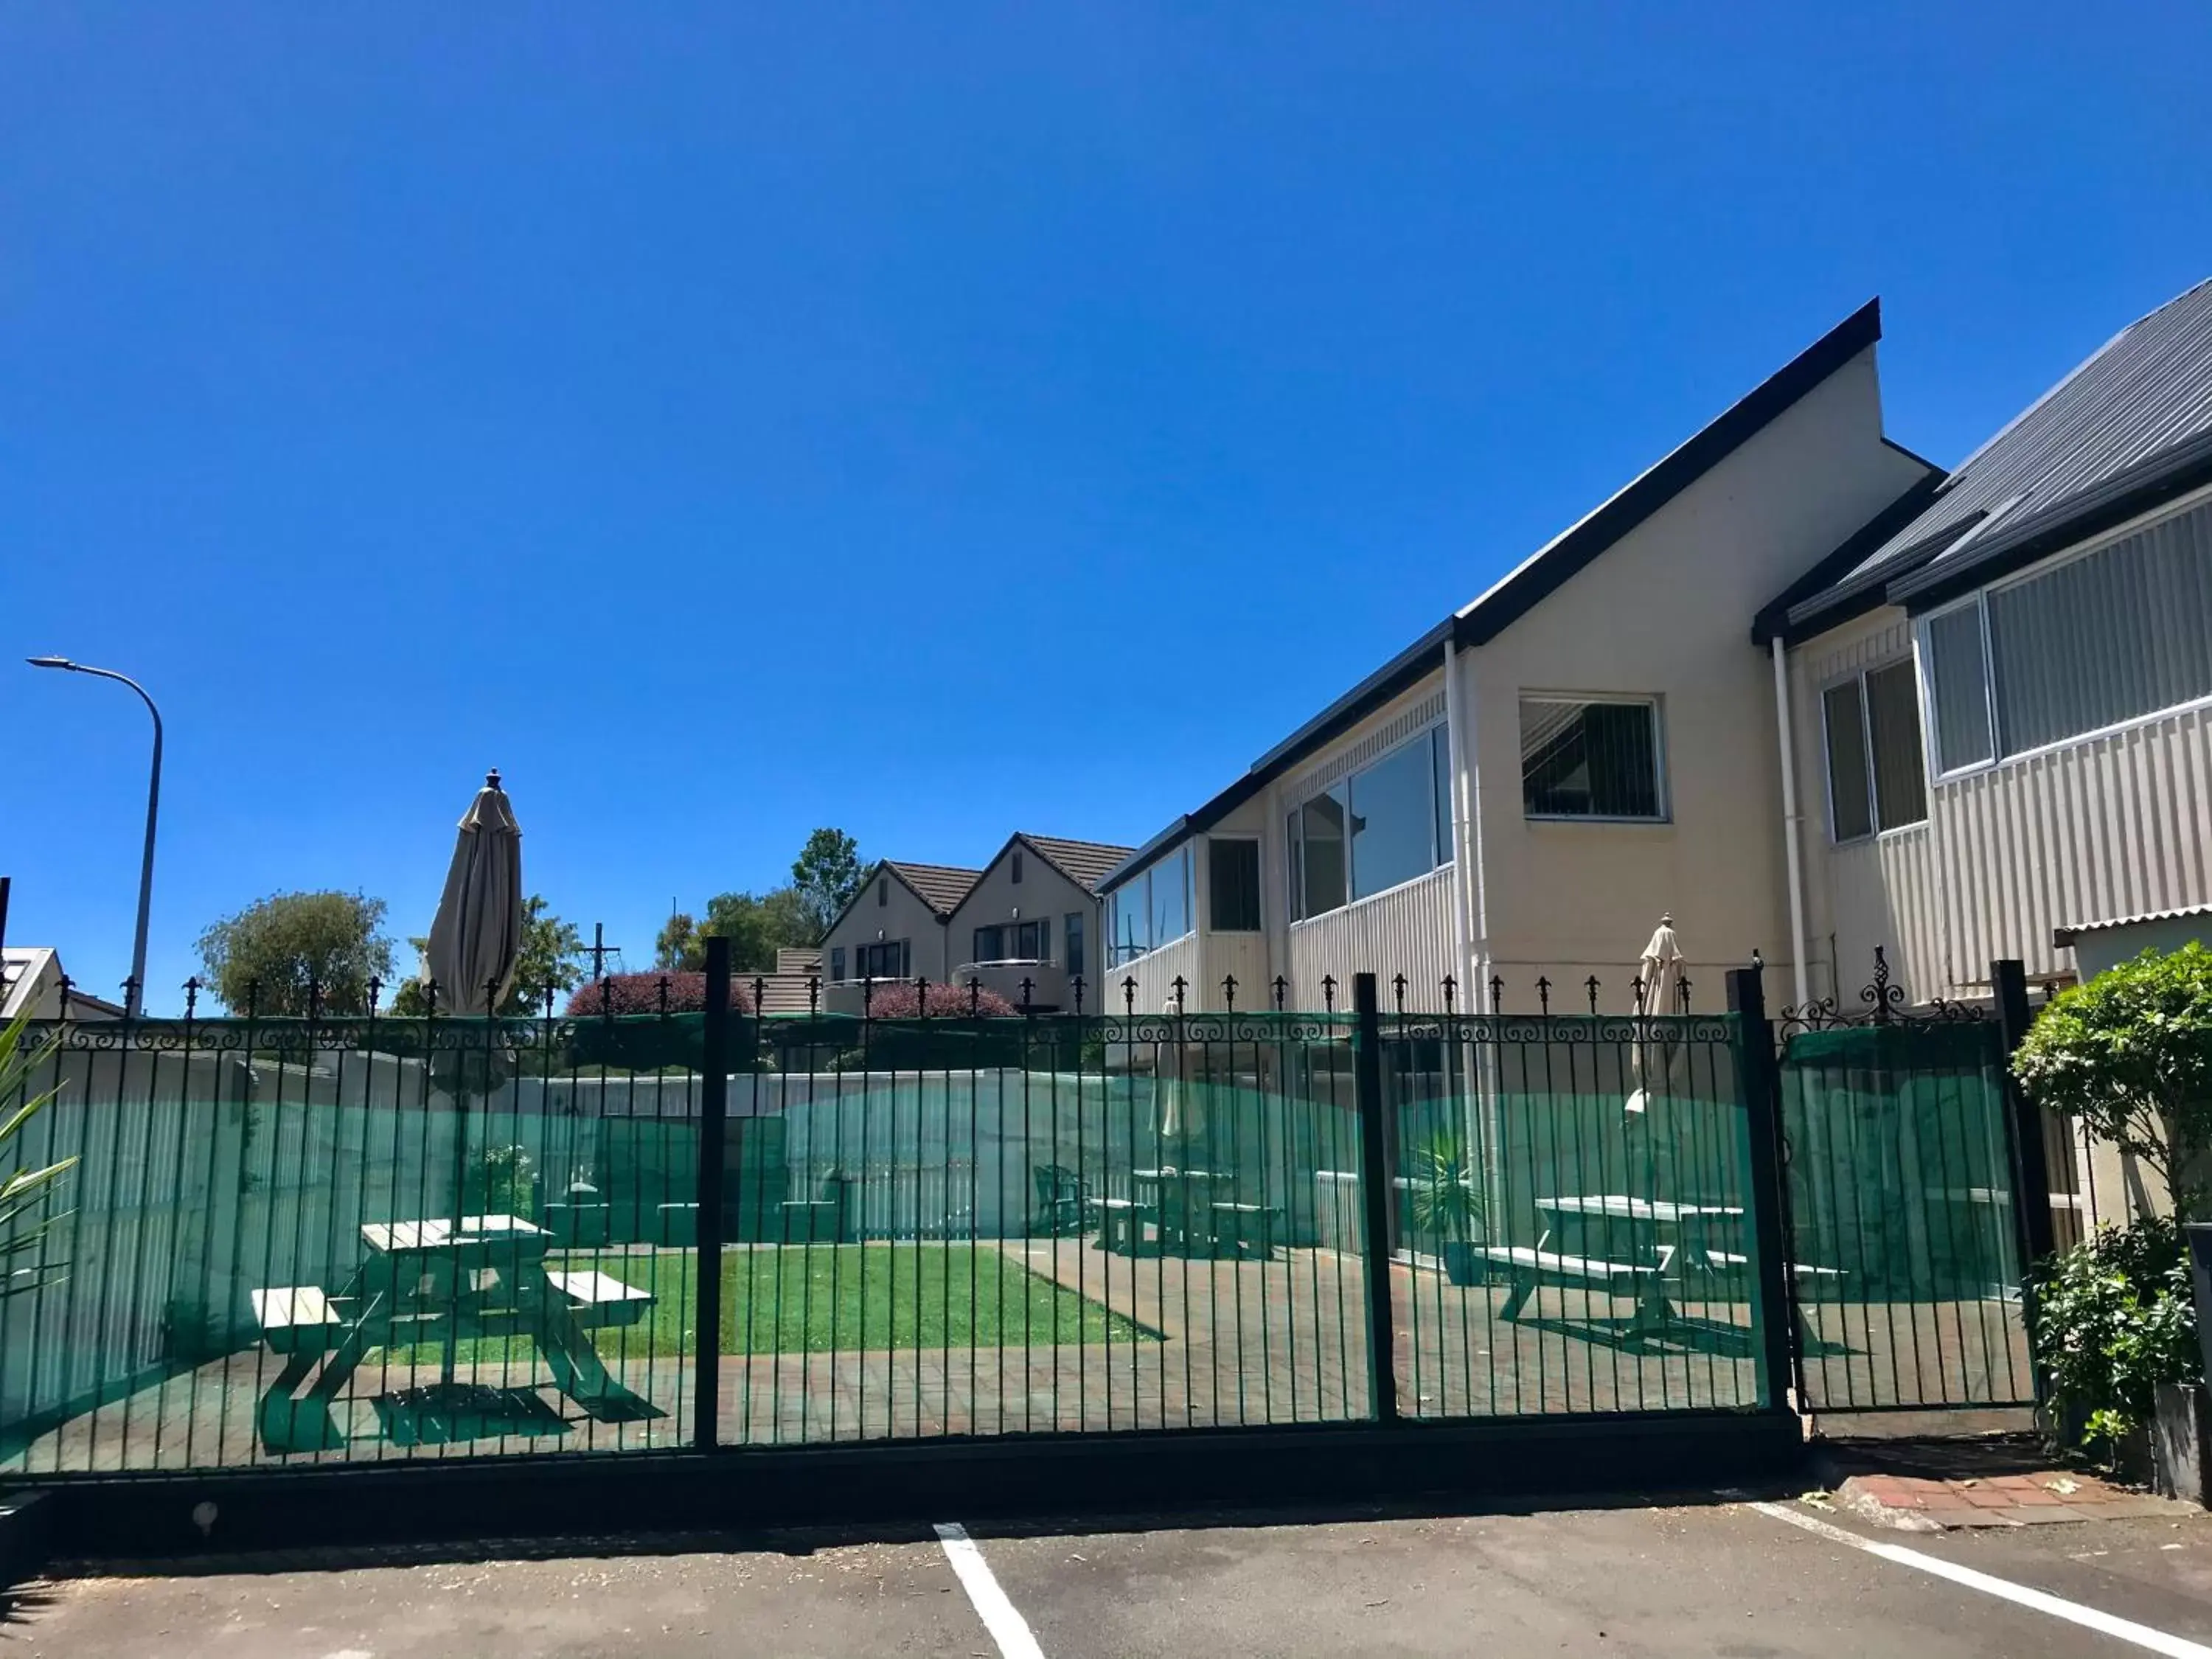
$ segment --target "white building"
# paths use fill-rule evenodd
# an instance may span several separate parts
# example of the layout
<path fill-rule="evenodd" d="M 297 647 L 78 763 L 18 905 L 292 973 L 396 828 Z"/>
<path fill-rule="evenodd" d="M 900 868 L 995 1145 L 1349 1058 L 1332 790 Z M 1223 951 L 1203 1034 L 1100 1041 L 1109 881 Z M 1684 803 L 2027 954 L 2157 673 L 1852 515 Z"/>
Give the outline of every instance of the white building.
<path fill-rule="evenodd" d="M 1983 993 L 1992 958 L 2018 956 L 2043 980 L 2066 979 L 2148 944 L 2199 936 L 2212 896 L 2212 283 L 2133 325 L 1948 475 L 1884 435 L 1876 362 L 1877 306 L 1854 313 L 1704 429 L 1297 730 L 1105 878 L 1110 1002 L 1158 1009 L 1181 979 L 1187 1008 L 1262 1006 L 1279 977 L 1289 1006 L 1313 1008 L 1358 970 L 1407 978 L 1407 1006 L 1434 1009 L 1449 974 L 1461 1007 L 1484 1006 L 1494 975 L 1510 1010 L 1534 1009 L 1540 975 L 1558 1007 L 1580 1007 L 1594 975 L 1603 1009 L 1625 1010 L 1637 955 L 1662 912 L 1674 913 L 1700 1007 L 1718 1006 L 1723 970 L 1763 954 L 1778 1003 L 1836 995 L 1850 1008 L 1881 945 L 1913 999 Z"/>

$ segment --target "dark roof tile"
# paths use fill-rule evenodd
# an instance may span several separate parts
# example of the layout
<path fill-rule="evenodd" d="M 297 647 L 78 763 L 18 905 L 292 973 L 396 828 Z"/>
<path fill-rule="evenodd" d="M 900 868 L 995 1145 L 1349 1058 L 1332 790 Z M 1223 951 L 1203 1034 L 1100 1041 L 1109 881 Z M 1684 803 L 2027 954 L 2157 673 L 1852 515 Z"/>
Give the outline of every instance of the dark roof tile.
<path fill-rule="evenodd" d="M 1018 838 L 1034 849 L 1070 880 L 1094 893 L 1103 878 L 1120 866 L 1134 849 L 1127 846 L 1046 836 L 1021 832 Z"/>

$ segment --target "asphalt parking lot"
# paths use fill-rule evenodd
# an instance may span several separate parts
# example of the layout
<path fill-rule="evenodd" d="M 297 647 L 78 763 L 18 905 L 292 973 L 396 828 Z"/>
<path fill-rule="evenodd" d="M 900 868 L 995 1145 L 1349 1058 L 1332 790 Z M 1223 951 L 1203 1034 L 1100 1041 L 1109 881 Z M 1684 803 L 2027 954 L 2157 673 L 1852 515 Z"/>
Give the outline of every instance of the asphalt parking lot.
<path fill-rule="evenodd" d="M 961 1549 L 926 1526 L 860 1540 L 823 1534 L 609 1540 L 554 1553 L 508 1546 L 467 1557 L 387 1552 L 167 1564 L 159 1577 L 115 1568 L 65 1575 L 17 1590 L 0 1638 L 14 1653 L 128 1659 L 416 1659 L 416 1656 L 940 1655 L 1094 1659 L 1141 1655 L 1529 1654 L 1998 1656 L 2212 1653 L 2212 1520 L 2108 1522 L 1929 1536 L 1894 1534 L 1794 1503 L 1765 1509 L 1710 1495 L 1695 1499 L 1450 1515 L 1243 1515 L 973 1528 L 981 1587 L 955 1564 Z M 1911 1553 L 1900 1560 L 1854 1547 L 1853 1537 Z M 1938 1576 L 1944 1565 L 1988 1577 L 1968 1583 Z M 1830 1532 L 1792 1526 L 1772 1510 L 1787 1509 Z"/>

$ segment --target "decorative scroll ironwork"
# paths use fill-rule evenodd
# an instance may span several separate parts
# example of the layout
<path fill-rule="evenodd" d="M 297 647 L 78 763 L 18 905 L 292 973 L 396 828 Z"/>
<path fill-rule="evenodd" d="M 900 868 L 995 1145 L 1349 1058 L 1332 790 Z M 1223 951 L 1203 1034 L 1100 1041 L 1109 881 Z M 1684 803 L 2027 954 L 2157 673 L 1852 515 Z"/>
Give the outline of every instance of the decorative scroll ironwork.
<path fill-rule="evenodd" d="M 1858 1007 L 1846 1011 L 1833 996 L 1780 1009 L 1778 1019 L 1778 1034 L 1785 1043 L 1790 1036 L 1838 1029 L 1893 1025 L 1918 1026 L 1978 1023 L 1990 1018 L 1986 1010 L 1974 1005 L 1938 997 L 1921 1005 L 1908 1005 L 1905 988 L 1893 981 L 1884 947 L 1875 946 L 1873 978 L 1858 991 Z"/>

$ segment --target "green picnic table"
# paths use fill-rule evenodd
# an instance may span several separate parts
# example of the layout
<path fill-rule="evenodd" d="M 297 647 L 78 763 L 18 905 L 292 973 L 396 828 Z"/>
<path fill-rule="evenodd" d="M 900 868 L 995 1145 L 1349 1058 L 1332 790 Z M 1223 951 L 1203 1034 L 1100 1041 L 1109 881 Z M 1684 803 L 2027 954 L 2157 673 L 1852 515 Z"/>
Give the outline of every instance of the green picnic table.
<path fill-rule="evenodd" d="M 264 1447 L 272 1454 L 337 1449 L 347 1443 L 331 1408 L 371 1350 L 443 1343 L 447 1356 L 443 1382 L 406 1403 L 448 1428 L 465 1415 L 482 1414 L 486 1396 L 502 1395 L 511 1404 L 530 1390 L 490 1390 L 453 1382 L 454 1345 L 477 1337 L 527 1336 L 550 1370 L 556 1388 L 595 1421 L 625 1422 L 657 1419 L 665 1413 L 614 1380 L 594 1348 L 592 1329 L 635 1323 L 653 1301 L 652 1293 L 593 1270 L 548 1267 L 549 1231 L 512 1214 L 363 1224 L 364 1259 L 335 1293 L 313 1285 L 264 1288 L 250 1294 L 266 1343 L 286 1363 L 258 1401 L 258 1425 Z M 419 1437 L 465 1438 L 448 1431 Z"/>

